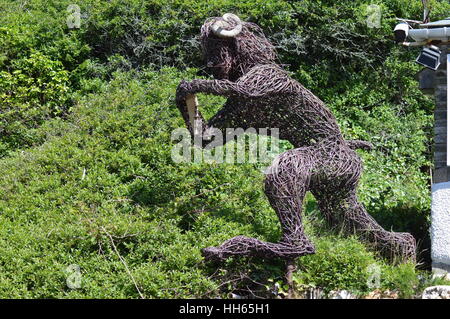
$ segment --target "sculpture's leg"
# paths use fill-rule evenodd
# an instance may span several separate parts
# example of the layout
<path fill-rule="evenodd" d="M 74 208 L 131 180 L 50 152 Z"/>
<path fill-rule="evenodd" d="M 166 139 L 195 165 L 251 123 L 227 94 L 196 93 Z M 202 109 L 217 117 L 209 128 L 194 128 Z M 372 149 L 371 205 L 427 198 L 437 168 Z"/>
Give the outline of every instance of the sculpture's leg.
<path fill-rule="evenodd" d="M 394 262 L 415 261 L 416 247 L 415 239 L 411 234 L 387 231 L 376 222 L 373 217 L 368 214 L 363 205 L 358 202 L 355 189 L 348 192 L 340 192 L 338 196 L 322 195 L 316 195 L 320 209 L 325 215 L 332 226 L 341 226 L 346 233 L 355 233 L 364 241 L 370 245 L 375 251 Z"/>
<path fill-rule="evenodd" d="M 224 259 L 231 256 L 257 256 L 267 258 L 277 258 L 290 259 L 315 252 L 314 247 L 304 233 L 301 216 L 303 198 L 309 185 L 310 171 L 311 164 L 306 156 L 302 156 L 301 151 L 297 150 L 294 150 L 283 153 L 272 165 L 269 174 L 267 174 L 265 184 L 265 192 L 272 206 L 279 217 L 282 229 L 282 237 L 279 243 L 274 243 L 266 242 L 256 239 L 243 236 L 238 236 L 226 241 L 220 247 L 209 247 L 201 250 L 206 259 Z"/>

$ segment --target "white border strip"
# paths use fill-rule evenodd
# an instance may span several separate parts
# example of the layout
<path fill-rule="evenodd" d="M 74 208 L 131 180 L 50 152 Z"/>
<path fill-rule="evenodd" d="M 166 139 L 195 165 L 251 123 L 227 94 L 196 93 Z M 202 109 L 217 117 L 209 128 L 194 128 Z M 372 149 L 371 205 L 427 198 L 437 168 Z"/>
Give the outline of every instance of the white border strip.
<path fill-rule="evenodd" d="M 447 54 L 447 79 L 446 83 L 447 89 L 447 151 L 447 166 L 450 166 L 450 54 Z"/>

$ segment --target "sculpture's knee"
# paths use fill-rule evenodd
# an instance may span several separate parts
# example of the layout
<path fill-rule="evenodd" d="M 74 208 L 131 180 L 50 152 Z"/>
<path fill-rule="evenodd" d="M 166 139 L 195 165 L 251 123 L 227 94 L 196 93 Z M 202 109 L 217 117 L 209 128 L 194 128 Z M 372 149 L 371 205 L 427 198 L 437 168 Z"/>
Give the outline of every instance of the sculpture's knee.
<path fill-rule="evenodd" d="M 281 191 L 280 185 L 287 183 L 290 183 L 289 177 L 287 171 L 284 167 L 280 167 L 280 164 L 275 161 L 266 169 L 265 176 L 265 182 L 264 180 L 265 190 L 267 195 L 271 194 L 275 194 Z"/>
<path fill-rule="evenodd" d="M 285 152 L 279 155 L 265 171 L 266 176 L 265 181 L 266 190 L 271 189 L 277 192 L 294 192 L 294 190 L 300 190 L 308 188 L 313 162 L 310 157 L 299 149 L 293 149 Z"/>

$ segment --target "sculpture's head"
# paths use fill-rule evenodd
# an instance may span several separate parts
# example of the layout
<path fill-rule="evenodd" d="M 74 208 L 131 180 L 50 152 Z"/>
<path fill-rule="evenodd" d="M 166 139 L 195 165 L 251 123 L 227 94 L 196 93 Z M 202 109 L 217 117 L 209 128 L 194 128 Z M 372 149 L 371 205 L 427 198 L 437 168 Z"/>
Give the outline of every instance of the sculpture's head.
<path fill-rule="evenodd" d="M 216 79 L 228 79 L 233 81 L 243 75 L 252 67 L 258 64 L 274 63 L 276 59 L 276 52 L 274 47 L 265 37 L 260 27 L 255 24 L 247 22 L 243 22 L 234 14 L 227 13 L 222 17 L 216 17 L 207 19 L 201 29 L 201 43 L 206 65 Z"/>

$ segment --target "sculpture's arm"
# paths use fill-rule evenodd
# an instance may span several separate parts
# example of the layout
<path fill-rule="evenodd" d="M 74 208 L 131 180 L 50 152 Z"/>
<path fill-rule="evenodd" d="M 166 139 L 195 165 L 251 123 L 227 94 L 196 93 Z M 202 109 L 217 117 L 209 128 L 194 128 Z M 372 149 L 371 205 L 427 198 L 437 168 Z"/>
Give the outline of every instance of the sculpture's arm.
<path fill-rule="evenodd" d="M 291 80 L 286 72 L 273 65 L 261 65 L 250 70 L 235 82 L 227 80 L 210 80 L 196 79 L 189 82 L 183 80 L 179 85 L 177 89 L 176 100 L 177 105 L 193 137 L 196 135 L 192 123 L 197 122 L 201 127 L 198 133 L 202 132 L 204 137 L 208 135 L 208 130 L 215 128 L 220 129 L 224 134 L 227 128 L 246 128 L 245 116 L 241 114 L 246 111 L 240 108 L 245 104 L 229 103 L 231 100 L 236 101 L 244 101 L 254 98 L 264 98 L 264 96 L 280 94 L 286 95 L 297 91 L 296 82 Z M 186 102 L 186 96 L 193 95 L 197 93 L 213 94 L 230 98 L 222 109 L 210 119 L 207 123 L 196 107 L 190 109 Z M 191 117 L 195 113 L 196 121 Z"/>
<path fill-rule="evenodd" d="M 271 64 L 255 66 L 235 82 L 227 80 L 212 80 L 196 79 L 189 82 L 182 80 L 178 87 L 176 99 L 177 105 L 186 121 L 189 122 L 188 117 L 188 112 L 186 104 L 186 96 L 189 94 L 203 93 L 217 95 L 232 98 L 238 98 L 243 100 L 251 98 L 258 98 L 267 95 L 284 94 L 290 94 L 298 91 L 297 82 L 292 80 L 286 72 L 278 67 Z M 214 124 L 219 127 L 225 119 L 226 114 L 218 114 Z M 199 113 L 199 118 L 204 121 L 203 117 Z"/>
<path fill-rule="evenodd" d="M 192 118 L 193 110 L 189 110 L 188 106 L 186 102 L 186 98 L 197 93 L 201 93 L 212 94 L 227 97 L 242 97 L 246 95 L 246 93 L 240 84 L 226 80 L 209 80 L 198 79 L 188 82 L 183 80 L 178 86 L 176 96 L 176 103 L 191 134 L 194 138 L 194 129 L 192 126 Z M 240 126 L 231 106 L 228 105 L 219 110 L 207 123 L 199 110 L 195 110 L 196 118 L 198 124 L 201 125 L 201 133 L 207 133 L 207 130 L 213 127 L 221 130 L 222 131 L 228 127 Z"/>
<path fill-rule="evenodd" d="M 228 97 L 246 95 L 246 91 L 242 89 L 242 85 L 238 82 L 234 82 L 227 80 L 212 80 L 196 79 L 189 82 L 185 81 L 181 81 L 177 89 L 177 98 L 183 98 L 187 94 L 192 94 L 201 93 L 217 95 Z"/>

